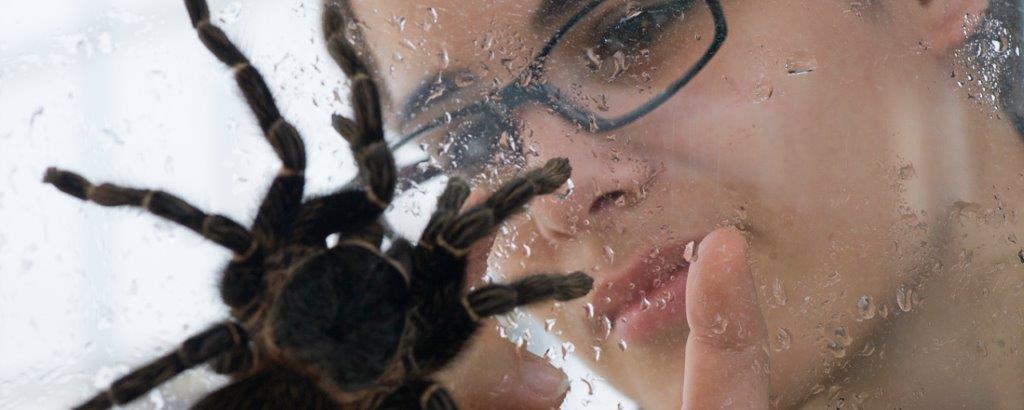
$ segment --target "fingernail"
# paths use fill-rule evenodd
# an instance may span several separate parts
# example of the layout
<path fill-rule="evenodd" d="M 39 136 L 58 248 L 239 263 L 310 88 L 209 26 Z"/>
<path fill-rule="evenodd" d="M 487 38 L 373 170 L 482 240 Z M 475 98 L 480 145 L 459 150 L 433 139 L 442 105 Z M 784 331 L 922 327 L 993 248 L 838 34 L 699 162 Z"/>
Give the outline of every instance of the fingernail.
<path fill-rule="evenodd" d="M 524 360 L 521 364 L 521 375 L 524 386 L 537 396 L 547 399 L 560 397 L 566 393 L 569 387 L 569 383 L 567 378 L 563 372 L 543 361 L 537 360 Z"/>

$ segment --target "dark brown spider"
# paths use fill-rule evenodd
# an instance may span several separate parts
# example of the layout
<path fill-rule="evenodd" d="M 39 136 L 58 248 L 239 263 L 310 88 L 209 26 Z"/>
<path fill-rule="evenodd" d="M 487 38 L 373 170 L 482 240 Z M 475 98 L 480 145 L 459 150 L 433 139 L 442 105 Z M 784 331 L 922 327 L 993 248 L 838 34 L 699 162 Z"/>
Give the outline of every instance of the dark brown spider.
<path fill-rule="evenodd" d="M 267 138 L 283 164 L 260 207 L 251 230 L 222 215 L 210 215 L 166 192 L 93 184 L 75 173 L 50 168 L 43 179 L 71 196 L 106 206 L 137 206 L 182 225 L 235 252 L 223 273 L 220 289 L 223 300 L 231 309 L 231 319 L 190 337 L 179 348 L 117 380 L 109 389 L 92 397 L 77 408 L 102 409 L 129 402 L 189 368 L 208 362 L 218 372 L 230 375 L 233 382 L 201 399 L 194 407 L 205 409 L 242 408 L 398 408 L 455 409 L 451 396 L 430 377 L 458 356 L 485 317 L 509 312 L 517 306 L 553 299 L 564 301 L 584 296 L 592 287 L 592 279 L 584 273 L 534 275 L 510 284 L 489 284 L 465 294 L 467 250 L 535 196 L 551 193 L 566 181 L 571 171 L 566 159 L 553 160 L 506 183 L 480 205 L 459 212 L 470 191 L 467 183 L 453 177 L 438 200 L 436 209 L 416 246 L 399 238 L 383 253 L 381 215 L 394 196 L 396 178 L 394 159 L 384 140 L 378 87 L 344 36 L 344 22 L 331 1 L 326 1 L 323 30 L 332 55 L 351 80 L 354 121 L 336 116 L 335 124 L 350 144 L 359 167 L 361 186 L 303 201 L 305 158 L 303 141 L 295 128 L 282 118 L 262 77 L 219 28 L 211 24 L 206 0 L 184 1 L 201 40 L 216 57 L 234 70 L 235 78 Z M 342 237 L 335 246 L 327 247 L 326 236 L 337 233 Z"/>

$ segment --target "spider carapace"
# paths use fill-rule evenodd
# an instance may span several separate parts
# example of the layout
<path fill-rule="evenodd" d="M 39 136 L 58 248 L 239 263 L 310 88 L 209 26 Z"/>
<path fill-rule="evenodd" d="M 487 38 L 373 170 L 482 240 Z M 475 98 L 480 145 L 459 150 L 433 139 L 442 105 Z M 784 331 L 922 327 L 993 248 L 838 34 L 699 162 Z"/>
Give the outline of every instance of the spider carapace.
<path fill-rule="evenodd" d="M 379 92 L 369 69 L 345 37 L 347 22 L 333 0 L 325 1 L 322 25 L 330 53 L 351 81 L 353 119 L 335 116 L 332 124 L 347 139 L 359 168 L 359 183 L 329 194 L 304 199 L 305 148 L 297 130 L 282 117 L 263 78 L 218 26 L 212 25 L 206 0 L 185 0 L 186 8 L 203 44 L 234 72 L 236 81 L 282 165 L 249 229 L 222 215 L 208 214 L 166 192 L 93 183 L 72 172 L 50 168 L 43 179 L 71 196 L 106 206 L 136 206 L 186 227 L 235 253 L 223 271 L 219 291 L 231 311 L 231 318 L 187 339 L 175 350 L 127 374 L 77 408 L 100 409 L 130 402 L 189 368 L 207 363 L 217 372 L 230 375 L 232 382 L 202 398 L 194 407 L 206 409 L 245 408 L 399 408 L 456 409 L 448 392 L 431 377 L 464 349 L 483 319 L 528 304 L 550 300 L 567 301 L 586 295 L 594 283 L 585 273 L 532 275 L 509 284 L 487 284 L 465 293 L 468 249 L 538 195 L 553 193 L 570 177 L 570 167 L 566 159 L 554 159 L 501 185 L 479 204 L 463 209 L 470 187 L 458 178 L 451 178 L 417 244 L 396 238 L 384 252 L 381 217 L 397 189 L 394 156 L 385 142 Z M 329 246 L 327 237 L 338 233 L 339 241 Z"/>

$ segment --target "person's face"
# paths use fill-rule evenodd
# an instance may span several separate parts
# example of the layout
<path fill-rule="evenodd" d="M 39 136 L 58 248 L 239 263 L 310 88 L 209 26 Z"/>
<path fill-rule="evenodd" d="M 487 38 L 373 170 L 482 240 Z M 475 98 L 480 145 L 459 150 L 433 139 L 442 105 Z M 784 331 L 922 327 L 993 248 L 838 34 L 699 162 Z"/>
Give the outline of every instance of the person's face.
<path fill-rule="evenodd" d="M 533 273 L 583 270 L 596 278 L 596 288 L 587 298 L 536 314 L 557 319 L 555 329 L 612 384 L 648 408 L 672 407 L 680 394 L 686 325 L 682 287 L 685 282 L 684 247 L 722 224 L 739 224 L 749 232 L 754 275 L 760 286 L 760 301 L 771 335 L 772 391 L 784 403 L 796 401 L 825 379 L 830 368 L 858 354 L 881 322 L 864 318 L 894 311 L 899 287 L 914 281 L 918 252 L 914 245 L 935 233 L 928 220 L 943 194 L 938 190 L 941 167 L 934 162 L 952 143 L 939 124 L 950 99 L 950 64 L 929 52 L 913 19 L 900 16 L 902 9 L 881 10 L 844 1 L 800 0 L 780 1 L 722 0 L 730 34 L 721 51 L 693 81 L 654 112 L 614 132 L 592 134 L 535 104 L 524 108 L 516 115 L 527 167 L 554 157 L 568 157 L 573 168 L 571 195 L 534 200 L 526 215 L 514 219 L 495 241 L 490 262 L 503 281 Z M 354 6 L 393 102 L 392 124 L 403 124 L 401 104 L 421 83 L 432 81 L 442 69 L 469 71 L 459 86 L 473 90 L 462 103 L 512 76 L 507 67 L 520 68 L 555 28 L 541 29 L 533 20 L 539 0 L 481 2 L 477 0 L 437 0 L 430 3 L 357 1 Z M 687 18 L 709 13 L 701 1 Z M 603 349 L 599 360 L 590 354 L 592 345 Z M 706 48 L 711 36 L 691 39 Z M 585 304 L 593 305 L 593 316 L 586 314 Z M 929 152 L 919 151 L 926 138 Z M 655 76 L 666 71 L 648 67 Z"/>

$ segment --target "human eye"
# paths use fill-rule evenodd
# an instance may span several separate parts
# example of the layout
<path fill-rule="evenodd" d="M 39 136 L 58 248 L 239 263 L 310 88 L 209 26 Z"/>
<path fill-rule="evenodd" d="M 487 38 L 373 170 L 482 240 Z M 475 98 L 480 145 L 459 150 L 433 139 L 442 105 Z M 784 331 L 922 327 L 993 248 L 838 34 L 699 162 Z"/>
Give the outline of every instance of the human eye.
<path fill-rule="evenodd" d="M 447 172 L 471 179 L 487 175 L 495 170 L 506 169 L 519 163 L 520 149 L 514 126 L 493 114 L 484 113 L 460 118 L 426 133 L 421 144 L 431 154 L 431 159 L 438 167 Z"/>
<path fill-rule="evenodd" d="M 693 6 L 694 0 L 676 0 L 649 4 L 632 1 L 599 13 L 590 27 L 585 24 L 581 28 L 581 33 L 593 33 L 590 39 L 585 42 L 588 65 L 591 70 L 596 71 L 600 69 L 604 61 L 612 59 L 634 62 L 649 55 L 649 49 L 665 39 L 668 32 L 678 23 L 682 22 L 685 12 Z"/>

